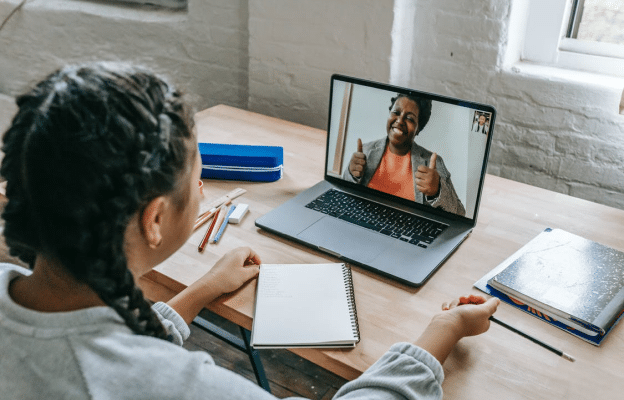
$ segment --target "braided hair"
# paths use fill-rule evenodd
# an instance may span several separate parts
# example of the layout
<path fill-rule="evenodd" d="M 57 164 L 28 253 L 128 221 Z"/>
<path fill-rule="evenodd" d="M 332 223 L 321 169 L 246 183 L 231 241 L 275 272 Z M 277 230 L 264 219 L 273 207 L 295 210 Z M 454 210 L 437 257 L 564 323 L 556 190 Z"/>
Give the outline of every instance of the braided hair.
<path fill-rule="evenodd" d="M 423 98 L 415 96 L 411 94 L 406 94 L 400 93 L 396 96 L 391 98 L 391 104 L 389 108 L 391 112 L 395 103 L 398 99 L 403 97 L 414 102 L 419 109 L 418 122 L 418 133 L 424 129 L 430 118 L 432 110 L 432 100 Z"/>
<path fill-rule="evenodd" d="M 6 191 L 8 202 L 2 215 L 5 221 L 5 237 L 11 253 L 33 267 L 37 254 L 55 259 L 78 280 L 90 286 L 106 304 L 114 309 L 135 333 L 166 339 L 166 331 L 135 283 L 127 264 L 124 248 L 124 234 L 131 218 L 142 211 L 156 197 L 169 194 L 180 209 L 184 207 L 188 195 L 175 184 L 189 170 L 192 148 L 192 121 L 179 93 L 162 79 L 141 68 L 115 63 L 94 63 L 65 67 L 53 73 L 28 92 L 17 98 L 18 111 L 3 138 L 3 158 L 0 173 L 7 181 Z"/>

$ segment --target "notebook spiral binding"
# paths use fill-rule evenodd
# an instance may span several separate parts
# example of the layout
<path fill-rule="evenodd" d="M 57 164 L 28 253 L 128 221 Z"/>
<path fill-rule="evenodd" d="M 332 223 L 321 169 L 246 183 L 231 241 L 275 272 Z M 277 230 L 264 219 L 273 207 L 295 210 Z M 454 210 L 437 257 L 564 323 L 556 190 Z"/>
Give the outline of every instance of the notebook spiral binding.
<path fill-rule="evenodd" d="M 349 304 L 349 311 L 351 315 L 351 323 L 354 335 L 357 339 L 356 343 L 359 343 L 360 339 L 360 333 L 358 320 L 355 299 L 351 268 L 347 264 L 343 264 L 343 275 L 347 291 L 347 293 Z"/>

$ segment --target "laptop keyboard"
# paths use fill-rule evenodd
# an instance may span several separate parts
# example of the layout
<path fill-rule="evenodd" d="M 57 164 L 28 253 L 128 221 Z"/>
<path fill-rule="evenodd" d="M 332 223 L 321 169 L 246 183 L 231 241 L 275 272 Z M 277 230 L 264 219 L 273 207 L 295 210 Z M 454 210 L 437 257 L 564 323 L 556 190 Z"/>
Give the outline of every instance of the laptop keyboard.
<path fill-rule="evenodd" d="M 305 207 L 318 211 L 400 240 L 426 248 L 437 237 L 441 234 L 448 225 L 417 216 L 371 201 L 336 190 L 331 189 L 309 203 Z"/>

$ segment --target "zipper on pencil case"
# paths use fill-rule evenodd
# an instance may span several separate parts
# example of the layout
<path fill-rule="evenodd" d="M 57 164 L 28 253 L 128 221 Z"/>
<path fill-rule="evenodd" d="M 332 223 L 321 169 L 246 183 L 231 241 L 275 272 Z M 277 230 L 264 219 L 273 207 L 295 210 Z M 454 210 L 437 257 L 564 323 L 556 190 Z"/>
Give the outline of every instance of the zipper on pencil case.
<path fill-rule="evenodd" d="M 283 164 L 275 167 L 247 167 L 231 166 L 209 165 L 202 165 L 203 170 L 204 169 L 221 171 L 244 172 L 281 172 L 283 168 Z"/>

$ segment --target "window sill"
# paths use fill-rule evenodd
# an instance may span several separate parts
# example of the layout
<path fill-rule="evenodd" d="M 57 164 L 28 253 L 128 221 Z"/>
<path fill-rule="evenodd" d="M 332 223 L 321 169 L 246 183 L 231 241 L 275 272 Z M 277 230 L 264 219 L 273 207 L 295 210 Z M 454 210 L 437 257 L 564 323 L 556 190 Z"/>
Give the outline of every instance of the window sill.
<path fill-rule="evenodd" d="M 620 93 L 624 87 L 624 78 L 620 77 L 579 70 L 568 69 L 555 66 L 550 66 L 527 61 L 519 61 L 506 68 L 506 72 L 518 74 L 524 74 L 538 78 L 553 81 L 558 81 L 587 86 L 593 86 L 609 88 Z"/>
<path fill-rule="evenodd" d="M 578 91 L 590 90 L 604 94 L 605 98 L 608 98 L 609 108 L 613 106 L 612 101 L 618 100 L 615 109 L 620 115 L 624 115 L 624 78 L 615 76 L 558 67 L 539 64 L 528 61 L 519 61 L 503 69 L 503 73 L 517 75 L 523 75 L 538 80 L 542 80 L 552 82 L 559 82 L 569 85 L 578 87 Z"/>

